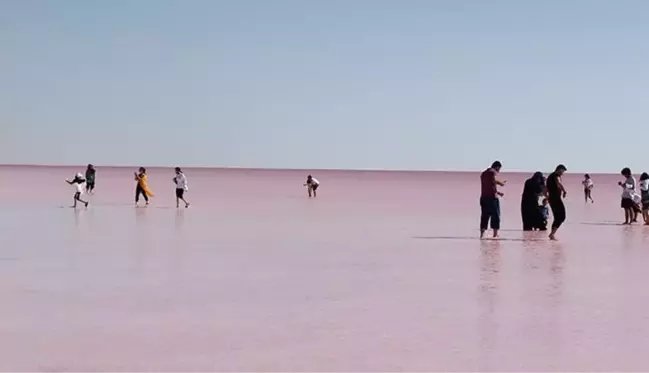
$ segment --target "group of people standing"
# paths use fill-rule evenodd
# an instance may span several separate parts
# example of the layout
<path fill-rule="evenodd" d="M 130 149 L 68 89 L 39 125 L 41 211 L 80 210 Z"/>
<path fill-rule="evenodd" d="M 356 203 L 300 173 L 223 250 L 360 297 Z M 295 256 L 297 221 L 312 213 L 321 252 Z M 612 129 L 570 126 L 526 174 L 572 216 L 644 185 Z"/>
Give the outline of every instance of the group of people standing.
<path fill-rule="evenodd" d="M 631 170 L 627 167 L 621 170 L 621 174 L 626 179 L 617 183 L 622 188 L 621 203 L 621 208 L 624 209 L 625 215 L 625 220 L 623 224 L 627 225 L 636 222 L 639 214 L 642 214 L 645 225 L 649 225 L 649 173 L 643 172 L 640 178 L 640 195 L 636 191 L 636 181 L 632 174 Z"/>
<path fill-rule="evenodd" d="M 525 181 L 521 202 L 521 212 L 524 231 L 546 231 L 549 217 L 549 210 L 552 210 L 553 220 L 549 238 L 556 241 L 556 233 L 566 219 L 566 210 L 563 201 L 567 194 L 561 180 L 562 176 L 568 169 L 561 163 L 546 179 L 541 172 L 534 173 L 532 177 Z M 499 197 L 504 195 L 497 187 L 505 186 L 506 182 L 498 180 L 497 176 L 502 167 L 501 162 L 495 161 L 491 166 L 481 174 L 481 191 L 480 204 L 481 208 L 480 231 L 480 239 L 484 238 L 485 233 L 490 226 L 493 231 L 493 238 L 498 238 L 498 233 L 500 229 L 500 210 Z"/>
<path fill-rule="evenodd" d="M 560 163 L 546 179 L 541 172 L 535 172 L 532 177 L 525 181 L 521 200 L 521 211 L 523 231 L 546 231 L 549 217 L 549 210 L 552 210 L 553 220 L 549 238 L 556 241 L 556 233 L 566 219 L 566 211 L 563 199 L 568 195 L 561 179 L 567 168 Z M 497 187 L 504 186 L 506 182 L 498 180 L 497 176 L 502 167 L 501 162 L 497 161 L 481 174 L 481 191 L 480 204 L 481 208 L 480 237 L 484 238 L 485 233 L 490 226 L 493 231 L 493 237 L 497 239 L 500 226 L 500 211 L 499 198 L 504 194 Z M 645 172 L 640 176 L 640 195 L 636 191 L 636 181 L 629 168 L 624 168 L 621 172 L 625 180 L 618 183 L 622 190 L 621 206 L 625 212 L 625 220 L 623 224 L 631 224 L 637 221 L 638 214 L 642 214 L 645 225 L 649 225 L 649 174 Z M 582 184 L 584 189 L 584 199 L 586 203 L 594 203 L 592 192 L 594 184 L 589 174 L 585 174 Z"/>

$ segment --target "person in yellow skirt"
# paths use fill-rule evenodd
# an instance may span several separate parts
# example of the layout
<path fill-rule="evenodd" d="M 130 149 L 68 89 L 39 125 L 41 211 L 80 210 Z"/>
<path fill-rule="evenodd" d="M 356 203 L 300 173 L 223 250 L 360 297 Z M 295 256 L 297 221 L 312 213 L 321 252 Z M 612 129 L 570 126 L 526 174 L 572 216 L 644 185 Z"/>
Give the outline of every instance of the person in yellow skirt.
<path fill-rule="evenodd" d="M 138 204 L 140 195 L 142 195 L 148 206 L 149 202 L 149 198 L 155 196 L 148 188 L 147 183 L 147 176 L 145 167 L 140 167 L 138 172 L 134 172 L 134 178 L 137 183 L 136 187 L 135 200 L 136 207 Z"/>

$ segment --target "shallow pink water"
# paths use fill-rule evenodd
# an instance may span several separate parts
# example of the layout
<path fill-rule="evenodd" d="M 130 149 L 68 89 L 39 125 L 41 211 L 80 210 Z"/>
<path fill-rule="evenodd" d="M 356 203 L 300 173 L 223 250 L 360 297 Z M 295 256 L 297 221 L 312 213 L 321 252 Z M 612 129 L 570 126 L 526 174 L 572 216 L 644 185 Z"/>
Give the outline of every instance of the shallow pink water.
<path fill-rule="evenodd" d="M 523 241 L 518 210 L 523 175 L 503 174 L 509 181 L 502 204 L 504 229 L 502 242 L 476 241 L 478 218 L 478 175 L 461 173 L 319 172 L 313 175 L 323 183 L 317 200 L 309 200 L 303 187 L 304 171 L 187 170 L 192 208 L 175 210 L 170 170 L 150 170 L 150 186 L 158 195 L 150 208 L 133 209 L 132 169 L 98 168 L 97 193 L 88 211 L 60 208 L 71 203 L 72 188 L 62 181 L 81 169 L 57 168 L 0 167 L 2 207 L 0 214 L 0 370 L 154 370 L 159 371 L 224 370 L 272 371 L 285 370 L 355 371 L 488 370 L 492 371 L 649 370 L 649 292 L 649 228 L 615 226 L 622 218 L 616 176 L 595 175 L 595 205 L 583 204 L 579 176 L 566 176 L 568 221 L 559 233 L 560 243 L 550 243 L 542 233 Z"/>

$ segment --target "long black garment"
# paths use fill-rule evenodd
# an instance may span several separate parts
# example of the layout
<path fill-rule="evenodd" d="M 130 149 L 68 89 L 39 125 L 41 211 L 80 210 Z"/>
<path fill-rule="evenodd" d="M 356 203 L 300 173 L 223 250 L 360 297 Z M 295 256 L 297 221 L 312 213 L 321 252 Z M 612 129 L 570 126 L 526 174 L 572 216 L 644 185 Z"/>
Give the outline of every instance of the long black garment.
<path fill-rule="evenodd" d="M 543 194 L 543 175 L 537 172 L 533 177 L 527 180 L 524 185 L 524 189 L 522 194 L 521 207 L 521 212 L 523 227 L 523 231 L 529 231 L 534 229 L 545 230 L 546 228 L 546 223 L 538 203 L 539 196 Z"/>

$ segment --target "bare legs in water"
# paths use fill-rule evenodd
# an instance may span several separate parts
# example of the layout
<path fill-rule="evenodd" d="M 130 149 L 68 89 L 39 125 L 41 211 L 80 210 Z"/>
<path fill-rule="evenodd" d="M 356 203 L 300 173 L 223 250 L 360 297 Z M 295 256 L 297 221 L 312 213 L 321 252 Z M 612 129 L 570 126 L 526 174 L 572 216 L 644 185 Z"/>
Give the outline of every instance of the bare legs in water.
<path fill-rule="evenodd" d="M 77 206 L 77 201 L 82 203 L 86 207 L 88 207 L 89 202 L 87 201 L 82 200 L 80 197 L 81 193 L 77 192 L 74 196 L 74 203 L 72 207 L 72 208 L 76 208 Z"/>

